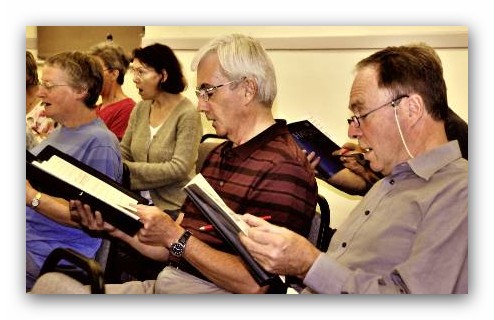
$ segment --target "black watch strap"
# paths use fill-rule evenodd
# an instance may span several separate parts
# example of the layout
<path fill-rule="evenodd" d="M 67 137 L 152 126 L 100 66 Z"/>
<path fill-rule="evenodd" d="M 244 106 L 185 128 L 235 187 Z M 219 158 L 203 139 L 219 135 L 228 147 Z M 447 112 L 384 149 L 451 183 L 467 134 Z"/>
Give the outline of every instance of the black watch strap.
<path fill-rule="evenodd" d="M 183 255 L 185 250 L 186 244 L 188 240 L 192 234 L 189 230 L 185 230 L 185 231 L 181 236 L 177 242 L 171 244 L 170 249 L 170 253 L 174 256 L 179 258 Z"/>

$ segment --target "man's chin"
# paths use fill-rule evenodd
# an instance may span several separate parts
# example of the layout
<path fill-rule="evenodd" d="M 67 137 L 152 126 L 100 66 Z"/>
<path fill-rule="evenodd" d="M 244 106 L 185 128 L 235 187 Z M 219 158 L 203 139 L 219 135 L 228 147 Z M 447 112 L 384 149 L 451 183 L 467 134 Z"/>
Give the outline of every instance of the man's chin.
<path fill-rule="evenodd" d="M 377 172 L 381 172 L 383 169 L 382 165 L 381 165 L 374 160 L 372 161 L 373 160 L 368 160 L 369 162 L 369 167 L 370 167 L 372 171 Z"/>

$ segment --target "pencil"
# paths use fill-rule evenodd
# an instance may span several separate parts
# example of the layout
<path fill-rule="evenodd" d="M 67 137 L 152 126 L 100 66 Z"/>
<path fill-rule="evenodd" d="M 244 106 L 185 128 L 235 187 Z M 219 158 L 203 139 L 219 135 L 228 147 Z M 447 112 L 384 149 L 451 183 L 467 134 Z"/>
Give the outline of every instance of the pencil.
<path fill-rule="evenodd" d="M 200 227 L 199 230 L 205 232 L 211 231 L 214 230 L 214 226 L 209 224 L 210 225 L 205 225 Z M 258 217 L 264 220 L 268 221 L 272 218 L 271 217 L 269 214 L 268 216 L 264 216 Z"/>

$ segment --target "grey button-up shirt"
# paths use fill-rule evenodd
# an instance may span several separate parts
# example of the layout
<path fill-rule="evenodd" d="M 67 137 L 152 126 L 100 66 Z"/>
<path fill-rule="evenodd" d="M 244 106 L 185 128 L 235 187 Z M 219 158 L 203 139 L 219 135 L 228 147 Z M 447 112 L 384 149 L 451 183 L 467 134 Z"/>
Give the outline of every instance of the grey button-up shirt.
<path fill-rule="evenodd" d="M 336 232 L 332 240 L 327 254 L 321 254 L 312 266 L 304 280 L 304 284 L 308 286 L 308 292 L 312 291 L 320 293 L 380 293 L 384 294 L 401 293 L 439 294 L 468 292 L 468 162 L 462 157 L 456 140 L 394 167 L 392 174 L 375 184 Z"/>

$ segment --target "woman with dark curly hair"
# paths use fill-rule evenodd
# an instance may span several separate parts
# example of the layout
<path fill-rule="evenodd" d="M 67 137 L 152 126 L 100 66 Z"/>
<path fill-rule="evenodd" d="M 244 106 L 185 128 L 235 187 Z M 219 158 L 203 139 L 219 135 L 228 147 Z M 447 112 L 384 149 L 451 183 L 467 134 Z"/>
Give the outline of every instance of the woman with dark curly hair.
<path fill-rule="evenodd" d="M 203 131 L 200 115 L 193 103 L 182 94 L 187 85 L 180 63 L 172 50 L 168 46 L 158 43 L 134 50 L 131 71 L 138 91 L 143 100 L 139 102 L 131 113 L 128 126 L 120 144 L 123 159 L 129 174 L 128 179 L 131 189 L 138 192 L 162 210 L 176 210 L 180 208 L 186 196 L 182 188 L 195 174 L 195 168 L 200 140 Z M 114 264 L 114 268 L 124 265 L 123 274 L 131 276 L 123 279 L 116 270 L 116 281 L 135 279 L 155 278 L 158 272 L 162 270 L 162 265 L 150 260 L 129 248 L 118 251 L 120 258 L 129 258 Z"/>

